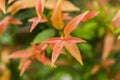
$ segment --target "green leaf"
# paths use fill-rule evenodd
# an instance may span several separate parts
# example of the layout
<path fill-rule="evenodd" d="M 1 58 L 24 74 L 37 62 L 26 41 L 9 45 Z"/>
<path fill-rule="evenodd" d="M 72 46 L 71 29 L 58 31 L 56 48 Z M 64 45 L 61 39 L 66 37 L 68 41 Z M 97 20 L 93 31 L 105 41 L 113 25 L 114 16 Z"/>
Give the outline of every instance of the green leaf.
<path fill-rule="evenodd" d="M 48 29 L 47 29 L 39 33 L 38 34 L 34 39 L 33 42 L 34 43 L 36 44 L 42 42 L 47 39 L 55 35 L 55 30 L 50 28 Z"/>

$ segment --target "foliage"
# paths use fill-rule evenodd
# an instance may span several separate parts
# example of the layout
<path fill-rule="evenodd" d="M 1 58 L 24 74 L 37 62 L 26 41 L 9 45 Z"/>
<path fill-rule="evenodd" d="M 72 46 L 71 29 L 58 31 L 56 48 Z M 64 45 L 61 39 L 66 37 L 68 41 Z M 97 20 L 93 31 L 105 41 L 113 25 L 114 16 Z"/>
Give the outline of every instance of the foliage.
<path fill-rule="evenodd" d="M 110 4 L 113 0 L 106 0 L 103 2 L 100 0 L 83 1 L 77 0 L 79 1 L 71 0 L 0 0 L 0 40 L 0 58 L 1 56 L 0 65 L 0 80 L 11 80 L 67 80 L 119 80 L 120 73 L 119 66 L 120 68 L 119 59 L 120 55 L 119 54 L 120 48 L 119 44 L 120 32 L 119 25 L 120 27 L 120 12 L 119 7 L 116 3 Z M 75 6 L 80 3 L 79 2 L 86 5 L 81 7 L 81 12 L 79 7 Z M 20 63 L 18 69 L 17 68 L 19 61 L 18 59 L 10 59 L 12 58 L 20 58 Z M 75 1 L 77 4 L 75 5 Z"/>

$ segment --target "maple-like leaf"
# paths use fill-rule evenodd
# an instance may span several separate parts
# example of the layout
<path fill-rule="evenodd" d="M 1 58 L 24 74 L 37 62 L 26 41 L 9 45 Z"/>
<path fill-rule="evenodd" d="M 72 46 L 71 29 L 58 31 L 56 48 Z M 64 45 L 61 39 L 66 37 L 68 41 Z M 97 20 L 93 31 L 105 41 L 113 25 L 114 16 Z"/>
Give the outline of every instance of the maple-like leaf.
<path fill-rule="evenodd" d="M 70 34 L 73 30 L 75 30 L 77 26 L 80 22 L 80 20 L 81 22 L 83 18 L 84 20 L 84 18 L 88 13 L 90 11 L 87 11 L 83 13 L 72 19 L 66 26 L 63 32 L 63 33 L 62 37 L 58 38 L 59 37 L 53 38 L 51 38 L 43 42 L 44 43 L 54 44 L 54 46 L 52 48 L 53 52 L 52 53 L 52 64 L 53 66 L 58 57 L 61 53 L 63 50 L 62 51 L 63 45 L 67 50 L 68 48 L 68 50 L 72 56 L 82 64 L 83 64 L 82 61 L 82 59 L 78 48 L 76 44 L 76 43 L 85 42 L 85 41 L 79 38 L 71 37 Z M 92 18 L 91 16 L 89 19 Z"/>
<path fill-rule="evenodd" d="M 84 42 L 85 42 L 85 41 L 78 38 L 73 37 L 69 36 L 70 37 L 65 38 L 67 37 L 55 38 L 51 38 L 43 42 L 45 43 L 54 44 L 53 48 L 51 49 L 53 50 L 52 55 L 52 63 L 51 61 L 52 64 L 50 65 L 54 65 L 54 64 L 58 57 L 63 51 L 62 49 L 64 45 L 66 49 L 67 48 L 71 55 L 82 64 L 81 56 L 78 47 L 77 49 L 77 45 L 74 43 Z"/>
<path fill-rule="evenodd" d="M 20 20 L 13 18 L 9 16 L 6 17 L 2 20 L 0 22 L 0 35 L 1 35 L 5 32 L 7 28 L 9 23 L 14 24 L 22 24 L 22 22 Z"/>
<path fill-rule="evenodd" d="M 30 32 L 32 32 L 39 23 L 43 23 L 48 21 L 47 20 L 46 18 L 41 18 L 41 19 L 37 17 L 35 17 L 33 18 L 28 20 L 29 22 L 33 22 L 31 27 Z"/>
<path fill-rule="evenodd" d="M 0 0 L 0 10 L 1 10 L 4 12 L 2 13 L 6 13 L 6 10 L 5 7 L 6 9 L 5 4 L 5 0 Z"/>
<path fill-rule="evenodd" d="M 64 25 L 63 19 L 62 16 L 62 9 L 61 11 L 62 0 L 58 0 L 55 7 L 54 7 L 51 19 L 52 23 L 55 28 L 59 30 L 63 29 Z"/>

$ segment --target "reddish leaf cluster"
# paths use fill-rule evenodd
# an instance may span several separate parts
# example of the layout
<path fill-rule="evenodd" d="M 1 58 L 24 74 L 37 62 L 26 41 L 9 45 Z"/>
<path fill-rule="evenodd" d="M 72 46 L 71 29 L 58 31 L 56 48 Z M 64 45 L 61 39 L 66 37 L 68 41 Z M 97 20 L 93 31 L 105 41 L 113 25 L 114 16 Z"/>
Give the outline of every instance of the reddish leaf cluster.
<path fill-rule="evenodd" d="M 9 58 L 21 58 L 21 61 L 19 66 L 20 70 L 22 68 L 20 75 L 22 75 L 29 66 L 31 64 L 32 60 L 36 59 L 41 62 L 47 65 L 51 65 L 51 63 L 49 59 L 45 56 L 45 51 L 47 47 L 47 44 L 42 44 L 38 45 L 32 44 L 33 45 L 25 50 L 23 50 L 17 51 L 10 55 Z"/>
<path fill-rule="evenodd" d="M 19 0 L 14 2 L 12 1 L 14 0 L 10 0 L 9 3 L 13 2 L 14 3 L 8 8 L 7 12 L 11 12 L 11 14 L 13 14 L 19 11 L 19 10 L 28 8 L 35 7 L 35 8 L 37 15 L 38 16 L 28 20 L 31 22 L 33 22 L 32 26 L 30 30 L 31 33 L 35 27 L 36 27 L 38 23 L 42 23 L 48 21 L 43 15 L 45 5 L 49 3 L 53 3 L 50 5 L 46 5 L 48 6 L 52 6 L 54 5 L 55 7 L 51 9 L 53 10 L 52 15 L 50 19 L 52 24 L 53 24 L 53 27 L 59 30 L 62 30 L 63 28 L 63 35 L 62 33 L 61 37 L 55 37 L 48 39 L 44 41 L 38 45 L 32 44 L 32 46 L 25 50 L 22 50 L 15 52 L 8 57 L 11 58 L 21 58 L 20 66 L 20 70 L 22 68 L 20 75 L 22 75 L 28 67 L 32 61 L 32 60 L 36 59 L 41 62 L 48 65 L 54 66 L 57 59 L 61 53 L 65 53 L 63 48 L 65 47 L 69 52 L 79 63 L 83 64 L 81 55 L 76 43 L 85 42 L 85 41 L 79 38 L 73 37 L 69 34 L 76 29 L 80 22 L 84 22 L 95 17 L 98 13 L 97 11 L 93 11 L 91 12 L 87 11 L 79 15 L 74 18 L 69 22 L 68 22 L 66 26 L 64 26 L 65 24 L 63 20 L 68 20 L 72 18 L 61 11 L 67 10 L 68 9 L 63 6 L 68 3 L 71 8 L 71 9 L 75 10 L 79 10 L 77 8 L 72 5 L 69 1 L 65 0 L 48 0 L 48 2 L 44 0 L 39 0 L 33 1 L 35 0 L 28 0 L 32 2 L 28 4 L 26 0 Z M 8 17 L 1 21 L 0 23 L 1 23 L 0 27 L 2 26 L 3 29 L 1 29 L 2 33 L 6 30 L 8 23 L 17 24 L 21 24 L 21 22 L 19 20 L 11 18 L 12 17 Z M 52 50 L 52 54 L 51 61 L 45 56 L 45 51 L 46 49 L 49 44 Z M 1 8 L 4 12 L 4 8 L 2 7 Z M 68 11 L 70 11 L 69 8 Z M 2 0 L 4 1 L 6 0 Z M 50 1 L 52 2 L 49 2 Z"/>

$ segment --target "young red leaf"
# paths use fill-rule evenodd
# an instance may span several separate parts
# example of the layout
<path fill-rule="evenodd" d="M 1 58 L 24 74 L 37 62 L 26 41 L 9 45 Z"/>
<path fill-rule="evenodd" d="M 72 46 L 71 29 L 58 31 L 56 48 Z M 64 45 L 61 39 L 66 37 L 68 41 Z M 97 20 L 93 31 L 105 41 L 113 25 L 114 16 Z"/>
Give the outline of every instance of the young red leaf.
<path fill-rule="evenodd" d="M 113 47 L 115 38 L 113 34 L 109 32 L 108 32 L 104 40 L 104 45 L 103 50 L 102 59 L 105 60 L 108 56 L 110 53 Z"/>
<path fill-rule="evenodd" d="M 58 43 L 62 41 L 64 39 L 56 37 L 55 38 L 51 38 L 43 42 L 44 43 Z"/>
<path fill-rule="evenodd" d="M 12 3 L 14 0 L 8 0 L 8 4 Z"/>
<path fill-rule="evenodd" d="M 40 23 L 43 23 L 48 21 L 46 20 L 48 19 L 44 18 L 39 19 L 38 17 L 34 17 L 34 18 L 28 20 L 29 22 L 33 22 L 32 26 L 31 27 L 30 32 L 32 32 L 36 26 Z"/>
<path fill-rule="evenodd" d="M 22 58 L 20 61 L 18 68 L 19 69 L 21 70 L 24 64 L 28 59 L 26 58 Z"/>
<path fill-rule="evenodd" d="M 69 37 L 65 39 L 66 42 L 75 43 L 86 42 L 86 41 L 79 38 L 71 37 Z"/>
<path fill-rule="evenodd" d="M 23 23 L 18 19 L 12 18 L 10 16 L 9 21 L 11 24 L 21 24 Z"/>
<path fill-rule="evenodd" d="M 61 8 L 62 0 L 58 0 L 55 7 L 54 7 L 51 19 L 52 23 L 55 28 L 59 30 L 63 29 L 64 25 L 63 19 L 62 16 L 62 12 Z"/>
<path fill-rule="evenodd" d="M 36 59 L 46 65 L 51 65 L 51 61 L 45 56 L 45 52 L 41 53 L 36 55 Z"/>
<path fill-rule="evenodd" d="M 92 11 L 90 12 L 86 15 L 85 16 L 82 20 L 81 22 L 84 22 L 95 17 L 97 15 L 98 15 L 99 12 L 96 11 Z"/>
<path fill-rule="evenodd" d="M 100 65 L 96 65 L 92 68 L 91 73 L 93 75 L 99 71 L 100 67 Z"/>
<path fill-rule="evenodd" d="M 20 76 L 22 76 L 22 75 L 31 63 L 31 60 L 27 60 L 24 64 L 20 73 Z"/>
<path fill-rule="evenodd" d="M 15 2 L 8 7 L 7 12 L 12 14 L 13 15 L 19 11 L 23 9 L 30 8 L 36 7 L 35 6 L 36 0 L 16 0 Z"/>
<path fill-rule="evenodd" d="M 20 50 L 22 51 L 17 51 L 8 56 L 8 58 L 29 58 L 33 53 L 28 50 Z"/>
<path fill-rule="evenodd" d="M 71 15 L 70 17 L 68 13 L 63 13 L 63 20 L 71 20 L 72 19 Z"/>
<path fill-rule="evenodd" d="M 78 25 L 81 21 L 87 14 L 89 11 L 87 11 L 83 13 L 72 19 L 66 26 L 64 30 L 64 35 L 68 35 L 74 30 L 75 30 Z"/>
<path fill-rule="evenodd" d="M 61 54 L 64 43 L 64 41 L 63 41 L 59 43 L 56 43 L 53 48 L 52 56 L 52 60 L 51 65 L 53 67 L 55 62 L 59 56 Z"/>
<path fill-rule="evenodd" d="M 2 13 L 6 13 L 5 6 L 5 0 L 0 0 L 0 9 L 4 12 Z"/>
<path fill-rule="evenodd" d="M 38 16 L 40 20 L 41 18 L 43 13 L 45 0 L 37 0 L 36 3 L 35 9 L 36 9 L 37 14 Z"/>
<path fill-rule="evenodd" d="M 120 27 L 120 9 L 112 20 L 113 23 L 116 28 Z"/>
<path fill-rule="evenodd" d="M 83 65 L 82 58 L 78 48 L 76 44 L 75 43 L 71 43 L 65 42 L 64 47 L 65 45 L 65 47 L 74 58 L 82 65 Z"/>
<path fill-rule="evenodd" d="M 1 35 L 5 32 L 7 28 L 9 23 L 8 20 L 10 18 L 7 17 L 5 18 L 4 19 L 0 21 L 0 35 Z"/>

